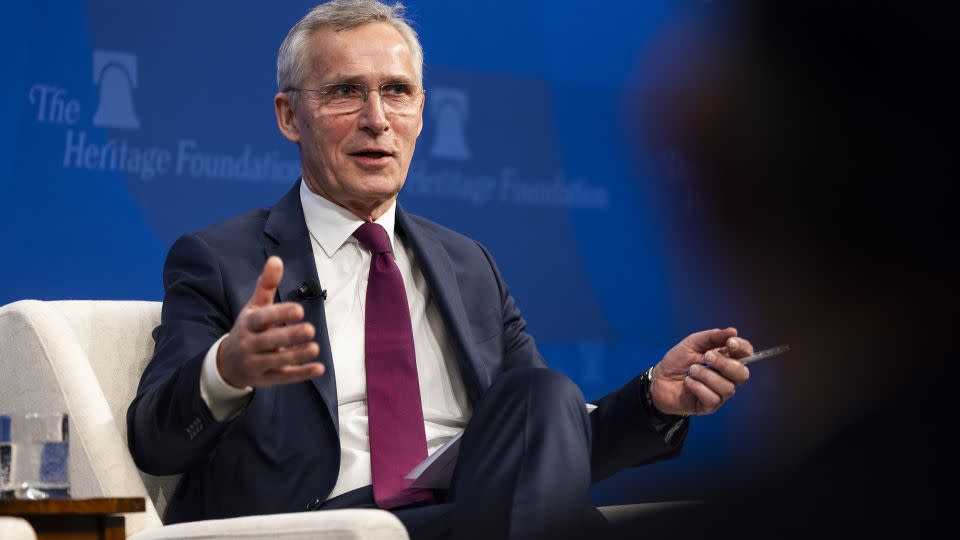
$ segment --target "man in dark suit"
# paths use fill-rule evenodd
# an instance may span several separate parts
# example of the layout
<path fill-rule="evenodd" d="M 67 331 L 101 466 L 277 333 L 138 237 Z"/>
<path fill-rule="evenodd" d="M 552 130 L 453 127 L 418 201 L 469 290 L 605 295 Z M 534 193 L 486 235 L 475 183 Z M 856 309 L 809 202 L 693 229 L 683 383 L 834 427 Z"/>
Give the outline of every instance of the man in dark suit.
<path fill-rule="evenodd" d="M 275 108 L 280 132 L 300 147 L 303 175 L 290 192 L 269 210 L 254 211 L 179 239 L 170 250 L 164 273 L 166 291 L 156 350 L 128 412 L 129 446 L 140 469 L 153 474 L 184 474 L 166 514 L 166 522 L 319 509 L 376 506 L 394 511 L 415 537 L 553 537 L 578 534 L 589 520 L 588 485 L 621 469 L 677 455 L 685 438 L 688 415 L 713 413 L 749 376 L 747 368 L 735 359 L 752 353 L 752 346 L 732 328 L 694 333 L 668 352 L 658 364 L 596 403 L 597 409 L 588 415 L 580 390 L 568 379 L 548 369 L 489 253 L 476 242 L 419 217 L 408 215 L 396 204 L 423 124 L 422 53 L 416 35 L 398 11 L 373 0 L 350 0 L 319 5 L 291 29 L 280 50 Z M 456 471 L 448 489 L 413 489 L 403 476 L 438 447 L 462 432 Z"/>

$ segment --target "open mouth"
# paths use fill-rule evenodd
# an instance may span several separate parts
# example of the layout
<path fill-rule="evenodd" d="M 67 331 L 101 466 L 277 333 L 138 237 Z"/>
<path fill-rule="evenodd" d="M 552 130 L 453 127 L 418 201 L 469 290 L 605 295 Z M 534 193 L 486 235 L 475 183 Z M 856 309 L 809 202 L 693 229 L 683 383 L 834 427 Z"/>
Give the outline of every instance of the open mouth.
<path fill-rule="evenodd" d="M 363 157 L 373 159 L 377 159 L 391 156 L 391 154 L 386 152 L 378 151 L 362 151 L 353 153 L 351 155 Z"/>

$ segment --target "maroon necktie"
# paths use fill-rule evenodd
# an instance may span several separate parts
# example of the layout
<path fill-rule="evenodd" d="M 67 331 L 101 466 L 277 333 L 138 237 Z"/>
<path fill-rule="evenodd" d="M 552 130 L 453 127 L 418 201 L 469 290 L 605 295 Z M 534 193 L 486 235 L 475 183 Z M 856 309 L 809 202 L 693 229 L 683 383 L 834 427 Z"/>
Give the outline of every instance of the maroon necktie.
<path fill-rule="evenodd" d="M 354 233 L 354 237 L 372 253 L 365 307 L 365 365 L 373 491 L 375 501 L 379 507 L 388 509 L 433 500 L 429 490 L 407 488 L 412 481 L 403 477 L 427 457 L 427 449 L 412 330 L 407 299 L 401 274 L 394 260 L 388 234 L 380 224 L 364 223 Z"/>

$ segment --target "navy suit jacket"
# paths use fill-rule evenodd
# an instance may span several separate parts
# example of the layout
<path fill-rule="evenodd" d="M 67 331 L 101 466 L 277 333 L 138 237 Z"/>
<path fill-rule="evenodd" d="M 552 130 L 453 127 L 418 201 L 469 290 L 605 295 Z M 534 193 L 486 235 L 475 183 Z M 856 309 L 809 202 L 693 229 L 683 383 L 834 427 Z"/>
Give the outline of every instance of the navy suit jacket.
<path fill-rule="evenodd" d="M 165 512 L 167 523 L 258 514 L 304 511 L 315 499 L 324 500 L 335 485 L 340 463 L 336 375 L 331 356 L 322 298 L 304 299 L 296 291 L 304 280 L 319 279 L 302 210 L 298 182 L 272 209 L 253 211 L 178 239 L 169 251 L 164 270 L 165 291 L 161 322 L 154 332 L 156 349 L 127 413 L 129 447 L 140 470 L 153 475 L 184 474 Z M 475 404 L 498 376 L 517 367 L 546 367 L 517 307 L 489 253 L 475 241 L 419 217 L 410 215 L 397 207 L 396 230 L 414 251 L 451 338 L 469 399 Z M 199 394 L 202 360 L 214 342 L 230 330 L 236 316 L 249 299 L 267 256 L 281 256 L 285 269 L 276 300 L 301 302 L 306 320 L 314 324 L 326 374 L 301 383 L 255 389 L 247 406 L 235 418 L 222 422 L 216 421 Z M 669 446 L 650 424 L 635 379 L 599 401 L 592 415 L 592 476 L 596 480 L 628 467 L 677 455 L 684 436 Z"/>

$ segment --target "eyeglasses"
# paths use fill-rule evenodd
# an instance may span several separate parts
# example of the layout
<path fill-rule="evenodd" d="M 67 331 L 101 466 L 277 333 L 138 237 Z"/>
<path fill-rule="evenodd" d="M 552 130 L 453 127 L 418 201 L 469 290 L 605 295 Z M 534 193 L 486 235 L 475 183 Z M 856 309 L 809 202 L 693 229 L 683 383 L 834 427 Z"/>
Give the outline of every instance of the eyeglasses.
<path fill-rule="evenodd" d="M 359 83 L 331 83 L 317 89 L 290 87 L 284 89 L 283 92 L 308 92 L 319 97 L 323 110 L 336 114 L 345 114 L 360 111 L 372 90 L 369 86 Z M 385 111 L 397 114 L 409 114 L 414 112 L 420 107 L 420 97 L 426 93 L 419 86 L 403 82 L 389 82 L 381 85 L 375 90 L 379 93 L 381 101 Z"/>

